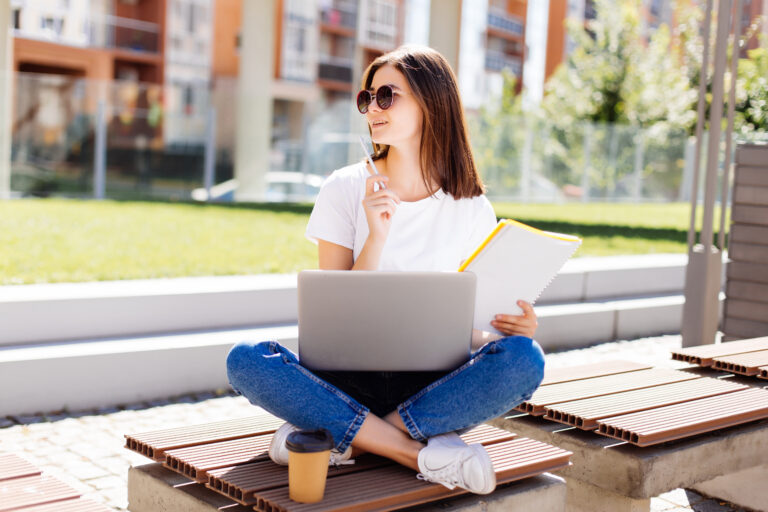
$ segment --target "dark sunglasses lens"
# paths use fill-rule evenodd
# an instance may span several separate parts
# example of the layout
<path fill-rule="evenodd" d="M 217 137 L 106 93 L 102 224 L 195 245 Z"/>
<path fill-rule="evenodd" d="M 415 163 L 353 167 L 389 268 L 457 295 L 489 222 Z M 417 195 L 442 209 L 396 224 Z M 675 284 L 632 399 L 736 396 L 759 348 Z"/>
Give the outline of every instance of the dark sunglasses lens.
<path fill-rule="evenodd" d="M 378 104 L 381 109 L 388 109 L 392 105 L 394 96 L 392 88 L 388 86 L 384 85 L 379 88 L 376 92 L 376 100 Z"/>
<path fill-rule="evenodd" d="M 366 90 L 363 90 L 358 93 L 357 98 L 357 107 L 360 113 L 365 114 L 367 111 L 372 99 L 370 92 Z"/>

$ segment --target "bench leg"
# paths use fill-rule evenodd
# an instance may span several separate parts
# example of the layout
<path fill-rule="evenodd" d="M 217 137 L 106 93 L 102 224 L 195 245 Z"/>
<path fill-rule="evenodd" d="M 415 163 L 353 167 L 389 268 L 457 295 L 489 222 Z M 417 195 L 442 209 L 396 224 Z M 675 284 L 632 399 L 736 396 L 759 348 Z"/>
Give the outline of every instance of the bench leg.
<path fill-rule="evenodd" d="M 768 482 L 768 464 L 718 477 L 712 480 L 695 485 L 691 488 L 704 495 L 714 497 L 731 502 L 736 505 L 758 511 L 768 511 L 768 490 L 765 486 L 765 482 Z"/>
<path fill-rule="evenodd" d="M 644 499 L 637 499 L 624 496 L 572 478 L 566 478 L 567 490 L 566 508 L 567 512 L 650 512 L 650 498 Z"/>

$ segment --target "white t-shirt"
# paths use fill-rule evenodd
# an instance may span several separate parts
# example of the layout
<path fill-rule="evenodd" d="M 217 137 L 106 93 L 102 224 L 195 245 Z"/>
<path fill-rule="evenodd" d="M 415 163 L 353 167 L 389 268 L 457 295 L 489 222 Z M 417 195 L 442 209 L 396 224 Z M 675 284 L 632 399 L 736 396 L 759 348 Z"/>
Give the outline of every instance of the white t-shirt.
<path fill-rule="evenodd" d="M 494 228 L 497 223 L 493 207 L 485 196 L 457 200 L 440 190 L 435 195 L 415 202 L 402 202 L 396 207 L 389 233 L 381 254 L 379 270 L 394 271 L 455 271 Z M 320 191 L 306 229 L 306 236 L 315 243 L 320 239 L 352 249 L 356 261 L 370 232 L 362 203 L 365 195 L 365 182 L 369 174 L 363 162 L 334 171 L 325 181 Z"/>

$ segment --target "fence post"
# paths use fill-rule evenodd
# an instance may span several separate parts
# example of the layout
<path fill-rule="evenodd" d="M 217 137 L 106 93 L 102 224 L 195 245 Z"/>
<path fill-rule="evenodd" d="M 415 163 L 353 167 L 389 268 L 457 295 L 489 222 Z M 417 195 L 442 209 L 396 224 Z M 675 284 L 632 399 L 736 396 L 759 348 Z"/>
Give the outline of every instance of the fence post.
<path fill-rule="evenodd" d="M 583 143 L 584 147 L 584 164 L 581 185 L 582 192 L 581 201 L 585 203 L 589 201 L 589 171 L 591 163 L 590 161 L 591 157 L 592 133 L 592 123 L 584 123 L 584 139 Z"/>
<path fill-rule="evenodd" d="M 695 137 L 688 137 L 685 143 L 684 152 L 684 164 L 683 173 L 678 195 L 678 201 L 688 201 L 692 198 L 690 193 L 692 188 L 694 159 L 695 153 L 697 146 Z"/>
<path fill-rule="evenodd" d="M 217 116 L 215 107 L 211 106 L 208 111 L 208 117 L 206 125 L 206 139 L 204 161 L 203 183 L 206 190 L 206 201 L 211 201 L 211 190 L 214 184 L 215 174 L 216 129 Z"/>
<path fill-rule="evenodd" d="M 94 197 L 97 199 L 104 199 L 105 193 L 106 137 L 106 111 L 105 101 L 103 99 L 98 102 L 96 117 L 95 137 L 94 172 L 93 189 L 94 187 Z"/>
<path fill-rule="evenodd" d="M 521 157 L 522 157 L 521 168 L 521 178 L 520 193 L 522 202 L 529 202 L 530 196 L 531 160 L 532 155 L 533 135 L 533 128 L 530 124 L 532 119 L 527 118 L 524 123 L 526 131 L 524 145 Z"/>
<path fill-rule="evenodd" d="M 11 114 L 12 108 L 12 89 L 14 85 L 13 60 L 13 47 L 14 41 L 13 32 L 10 28 L 11 11 L 9 2 L 0 2 L 0 112 L 4 112 L 0 116 L 0 200 L 11 198 L 11 164 L 12 122 Z"/>
<path fill-rule="evenodd" d="M 633 184 L 633 198 L 635 202 L 639 202 L 641 200 L 642 190 L 642 175 L 644 155 L 644 135 L 641 127 L 636 136 L 634 167 Z"/>

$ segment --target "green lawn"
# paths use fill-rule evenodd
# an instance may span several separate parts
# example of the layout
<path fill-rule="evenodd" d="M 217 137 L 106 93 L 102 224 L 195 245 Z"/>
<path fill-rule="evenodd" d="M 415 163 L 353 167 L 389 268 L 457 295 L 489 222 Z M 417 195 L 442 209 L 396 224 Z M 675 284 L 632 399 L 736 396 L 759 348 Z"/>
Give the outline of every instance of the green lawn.
<path fill-rule="evenodd" d="M 57 199 L 0 201 L 0 284 L 15 284 L 192 276 L 295 272 L 303 268 L 316 268 L 316 248 L 303 235 L 311 205 L 208 205 L 149 202 L 86 201 Z M 684 252 L 689 212 L 688 204 L 643 205 L 603 204 L 531 205 L 499 203 L 495 206 L 498 217 L 511 217 L 544 229 L 575 234 L 585 239 L 576 256 Z"/>

